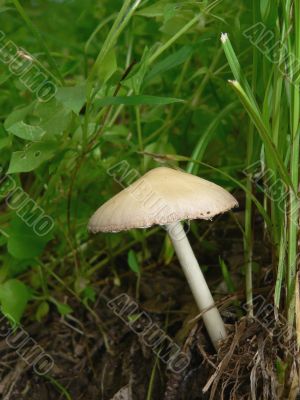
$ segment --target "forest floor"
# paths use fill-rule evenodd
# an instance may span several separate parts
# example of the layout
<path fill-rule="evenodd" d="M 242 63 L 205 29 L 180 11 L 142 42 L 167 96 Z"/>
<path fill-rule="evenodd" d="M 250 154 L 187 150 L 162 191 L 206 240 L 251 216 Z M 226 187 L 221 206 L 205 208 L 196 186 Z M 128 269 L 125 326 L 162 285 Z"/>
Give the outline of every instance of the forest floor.
<path fill-rule="evenodd" d="M 245 301 L 244 292 L 239 290 L 243 285 L 243 243 L 237 225 L 230 216 L 224 215 L 211 222 L 202 222 L 202 243 L 192 243 L 210 285 L 213 289 L 216 300 L 229 331 L 229 339 L 216 355 L 206 333 L 181 270 L 175 258 L 168 266 L 161 265 L 155 258 L 157 245 L 154 238 L 150 238 L 149 248 L 153 250 L 151 259 L 145 262 L 137 299 L 136 294 L 136 280 L 122 257 L 115 260 L 117 270 L 122 283 L 118 287 L 108 266 L 97 276 L 93 285 L 98 296 L 89 313 L 71 297 L 66 299 L 75 311 L 71 315 L 62 317 L 53 309 L 42 322 L 23 320 L 23 329 L 55 361 L 49 373 L 38 375 L 33 365 L 24 361 L 18 354 L 18 349 L 12 347 L 3 334 L 0 344 L 0 392 L 3 400 L 61 400 L 65 399 L 80 400 L 143 400 L 147 399 L 179 400 L 249 398 L 251 391 L 260 386 L 262 391 L 266 389 L 265 399 L 272 398 L 272 372 L 268 371 L 269 364 L 273 359 L 271 340 L 257 319 L 247 320 L 242 305 Z M 153 347 L 146 345 L 141 333 L 136 333 L 109 302 L 125 296 L 138 306 L 136 313 L 144 311 L 148 319 L 178 345 L 189 360 L 188 366 L 179 372 L 172 371 Z M 257 256 L 255 262 L 261 266 L 259 288 L 256 293 L 260 303 L 257 308 L 273 294 L 268 280 L 271 276 L 266 249 L 258 228 L 258 233 L 255 246 Z M 231 281 L 235 289 L 234 293 L 230 293 L 224 282 L 218 260 L 219 255 L 230 268 Z M 236 212 L 235 219 L 243 218 Z M 266 370 L 262 379 L 262 369 Z"/>

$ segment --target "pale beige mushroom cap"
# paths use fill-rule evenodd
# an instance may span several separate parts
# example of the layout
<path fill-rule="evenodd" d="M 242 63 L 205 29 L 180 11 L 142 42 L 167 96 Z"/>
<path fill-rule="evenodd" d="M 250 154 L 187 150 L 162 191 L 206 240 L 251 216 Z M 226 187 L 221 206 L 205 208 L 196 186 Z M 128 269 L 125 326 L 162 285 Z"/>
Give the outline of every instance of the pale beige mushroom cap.
<path fill-rule="evenodd" d="M 127 188 L 123 190 L 104 204 L 94 213 L 89 222 L 88 228 L 92 233 L 100 232 L 115 232 L 137 228 L 145 228 L 155 225 L 164 225 L 177 221 L 197 219 L 210 219 L 216 215 L 227 211 L 238 205 L 237 201 L 231 194 L 221 187 L 211 182 L 190 174 L 176 170 L 164 167 L 160 167 L 149 171 Z"/>

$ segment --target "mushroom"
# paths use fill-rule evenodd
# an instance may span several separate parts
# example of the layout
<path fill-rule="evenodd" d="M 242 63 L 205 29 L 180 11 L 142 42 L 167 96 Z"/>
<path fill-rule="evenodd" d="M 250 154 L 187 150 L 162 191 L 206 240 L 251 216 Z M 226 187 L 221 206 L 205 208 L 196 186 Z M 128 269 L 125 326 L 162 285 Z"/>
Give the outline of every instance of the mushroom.
<path fill-rule="evenodd" d="M 227 211 L 238 205 L 234 197 L 228 192 L 219 186 L 213 183 L 193 175 L 166 167 L 160 167 L 151 170 L 105 203 L 94 213 L 89 222 L 88 228 L 92 233 L 103 232 L 117 232 L 137 228 L 146 228 L 156 225 L 165 225 L 196 302 L 200 311 L 209 336 L 215 348 L 218 349 L 220 340 L 226 339 L 226 330 L 219 312 L 215 305 L 213 298 L 199 265 L 188 240 L 181 221 L 197 219 L 211 219 L 216 215 Z"/>

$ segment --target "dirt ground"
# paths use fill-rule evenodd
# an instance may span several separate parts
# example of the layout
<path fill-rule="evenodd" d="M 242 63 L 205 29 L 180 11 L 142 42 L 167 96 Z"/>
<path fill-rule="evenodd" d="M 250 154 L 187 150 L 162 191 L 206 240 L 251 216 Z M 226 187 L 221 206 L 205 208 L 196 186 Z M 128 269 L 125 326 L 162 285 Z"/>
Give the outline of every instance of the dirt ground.
<path fill-rule="evenodd" d="M 203 223 L 202 243 L 192 243 L 201 264 L 207 267 L 204 272 L 212 288 L 230 334 L 228 341 L 216 355 L 208 338 L 181 270 L 175 258 L 169 266 L 163 266 L 155 259 L 156 247 L 155 239 L 151 239 L 149 247 L 153 249 L 153 256 L 144 263 L 138 301 L 135 295 L 135 279 L 122 258 L 116 260 L 117 269 L 122 282 L 121 286 L 116 286 L 109 269 L 103 270 L 94 283 L 97 298 L 89 312 L 73 298 L 65 296 L 61 301 L 67 301 L 75 311 L 72 315 L 62 317 L 53 309 L 42 322 L 23 320 L 23 328 L 54 360 L 53 368 L 45 375 L 38 375 L 7 343 L 4 337 L 0 343 L 0 392 L 3 400 L 61 400 L 65 399 L 80 400 L 148 400 L 249 399 L 251 393 L 262 393 L 262 399 L 271 399 L 277 389 L 272 366 L 276 354 L 272 349 L 274 342 L 257 320 L 247 320 L 243 315 L 244 293 L 239 291 L 243 277 L 243 249 L 242 236 L 227 216 L 222 216 L 213 222 Z M 175 374 L 135 332 L 115 314 L 107 302 L 122 294 L 126 294 L 138 304 L 140 310 L 145 311 L 154 323 L 173 340 L 190 359 L 189 365 L 181 372 Z M 273 294 L 270 283 L 271 273 L 263 241 L 258 236 L 256 246 L 258 256 L 256 262 L 263 266 L 257 293 L 267 300 Z M 237 289 L 234 294 L 227 293 L 218 264 L 218 255 L 227 262 Z"/>

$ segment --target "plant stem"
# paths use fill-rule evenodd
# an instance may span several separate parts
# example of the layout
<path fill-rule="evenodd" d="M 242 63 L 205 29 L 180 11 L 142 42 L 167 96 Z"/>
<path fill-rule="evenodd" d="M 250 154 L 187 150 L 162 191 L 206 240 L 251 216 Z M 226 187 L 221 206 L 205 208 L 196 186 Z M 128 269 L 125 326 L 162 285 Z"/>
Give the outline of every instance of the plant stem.
<path fill-rule="evenodd" d="M 292 96 L 291 113 L 290 122 L 291 120 L 291 160 L 290 171 L 292 183 L 292 187 L 290 191 L 290 204 L 288 216 L 289 225 L 288 240 L 288 275 L 287 279 L 288 301 L 288 319 L 290 324 L 292 324 L 294 320 L 295 304 L 295 287 L 296 277 L 298 225 L 299 214 L 298 195 L 297 196 L 299 181 L 299 133 L 300 101 L 298 77 L 296 75 L 299 71 L 293 69 L 293 63 L 289 62 L 291 71 L 288 71 L 292 83 L 290 83 Z M 300 9 L 299 2 L 295 0 L 294 7 L 294 28 L 295 32 L 294 55 L 296 60 L 299 60 L 300 54 L 300 40 L 299 36 L 300 32 Z"/>
<path fill-rule="evenodd" d="M 203 313 L 202 317 L 210 338 L 216 350 L 218 349 L 220 340 L 223 340 L 227 337 L 224 323 L 218 310 L 215 305 L 212 295 L 192 249 L 182 226 L 180 222 L 175 222 L 167 225 L 167 230 L 187 280 L 196 302 L 201 313 Z"/>
<path fill-rule="evenodd" d="M 253 280 L 252 273 L 253 242 L 252 219 L 252 199 L 250 194 L 252 194 L 252 175 L 248 173 L 246 185 L 248 190 L 246 193 L 245 216 L 245 232 L 244 239 L 245 261 L 245 281 L 246 297 L 248 316 L 253 317 Z M 254 144 L 254 124 L 250 120 L 247 141 L 247 168 L 249 168 L 253 160 Z M 256 89 L 258 66 L 258 55 L 255 46 L 253 49 L 253 64 L 252 87 L 252 92 L 255 93 Z M 253 22 L 255 23 L 257 16 L 257 1 L 253 0 Z"/>

